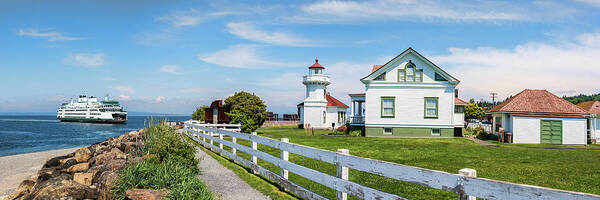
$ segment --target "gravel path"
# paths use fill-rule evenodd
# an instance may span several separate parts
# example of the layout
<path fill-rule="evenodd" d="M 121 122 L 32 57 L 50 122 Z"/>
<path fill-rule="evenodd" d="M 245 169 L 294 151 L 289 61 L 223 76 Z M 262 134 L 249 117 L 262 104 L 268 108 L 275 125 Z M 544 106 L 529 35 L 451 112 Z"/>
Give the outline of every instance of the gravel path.
<path fill-rule="evenodd" d="M 235 173 L 223 166 L 217 161 L 209 155 L 202 149 L 198 148 L 196 152 L 196 158 L 200 159 L 198 166 L 201 171 L 200 177 L 204 183 L 208 186 L 208 189 L 214 193 L 217 198 L 227 200 L 270 200 L 270 198 L 264 195 L 248 185 L 248 184 L 238 177 Z"/>
<path fill-rule="evenodd" d="M 68 154 L 78 149 L 79 148 L 71 148 L 67 149 L 54 150 L 39 152 L 22 154 L 0 157 L 0 200 L 4 199 L 24 180 L 35 174 L 47 160 L 54 157 Z"/>

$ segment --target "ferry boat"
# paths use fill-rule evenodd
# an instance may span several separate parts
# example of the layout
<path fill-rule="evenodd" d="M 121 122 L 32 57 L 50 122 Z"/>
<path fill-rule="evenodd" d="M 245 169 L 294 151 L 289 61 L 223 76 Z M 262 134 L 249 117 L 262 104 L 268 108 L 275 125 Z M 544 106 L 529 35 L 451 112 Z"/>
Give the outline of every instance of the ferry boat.
<path fill-rule="evenodd" d="M 113 100 L 109 100 L 107 95 L 104 100 L 100 101 L 95 97 L 92 96 L 88 97 L 81 95 L 76 101 L 73 99 L 68 103 L 64 103 L 58 108 L 57 115 L 58 120 L 66 122 L 78 122 L 101 123 L 127 123 L 127 113 L 119 103 L 118 101 Z"/>

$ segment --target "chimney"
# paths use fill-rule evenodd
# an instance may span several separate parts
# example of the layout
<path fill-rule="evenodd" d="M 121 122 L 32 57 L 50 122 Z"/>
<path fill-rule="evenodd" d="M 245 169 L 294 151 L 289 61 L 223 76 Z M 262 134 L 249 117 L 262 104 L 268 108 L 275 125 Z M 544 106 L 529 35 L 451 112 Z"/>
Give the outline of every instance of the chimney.
<path fill-rule="evenodd" d="M 459 94 L 458 89 L 455 89 L 454 94 L 455 92 L 455 97 L 458 98 L 459 96 Z"/>

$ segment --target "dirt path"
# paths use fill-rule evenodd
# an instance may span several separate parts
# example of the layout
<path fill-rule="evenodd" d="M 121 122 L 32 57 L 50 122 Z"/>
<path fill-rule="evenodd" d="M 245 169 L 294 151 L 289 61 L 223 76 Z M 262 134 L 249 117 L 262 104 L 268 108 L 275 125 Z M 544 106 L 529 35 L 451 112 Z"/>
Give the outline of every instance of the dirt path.
<path fill-rule="evenodd" d="M 486 141 L 480 140 L 472 136 L 468 136 L 470 137 L 466 137 L 467 139 L 472 141 L 480 145 L 486 146 L 499 147 L 498 145 L 491 143 Z"/>
<path fill-rule="evenodd" d="M 209 190 L 216 194 L 215 196 L 220 199 L 229 200 L 237 199 L 254 200 L 270 200 L 270 198 L 259 192 L 250 186 L 235 174 L 235 173 L 223 166 L 217 161 L 205 152 L 203 149 L 197 148 L 196 154 L 196 158 L 200 159 L 198 166 L 201 170 L 200 179 L 207 185 Z"/>
<path fill-rule="evenodd" d="M 68 154 L 78 149 L 79 148 L 70 148 L 68 149 L 53 150 L 47 151 L 30 153 L 22 154 L 0 157 L 0 200 L 4 199 L 24 180 L 35 174 L 47 160 L 54 157 Z"/>

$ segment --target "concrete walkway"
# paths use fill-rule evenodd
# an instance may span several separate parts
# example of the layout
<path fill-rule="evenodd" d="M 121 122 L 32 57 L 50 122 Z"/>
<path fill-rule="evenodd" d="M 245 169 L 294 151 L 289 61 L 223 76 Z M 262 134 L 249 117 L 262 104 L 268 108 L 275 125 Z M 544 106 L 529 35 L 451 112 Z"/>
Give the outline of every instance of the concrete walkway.
<path fill-rule="evenodd" d="M 222 165 L 203 150 L 204 149 L 197 148 L 196 152 L 196 156 L 200 161 L 198 166 L 201 171 L 199 178 L 207 185 L 209 190 L 213 192 L 218 199 L 229 200 L 235 200 L 239 199 L 250 200 L 269 200 L 271 199 L 251 187 L 233 172 Z"/>
<path fill-rule="evenodd" d="M 4 199 L 24 180 L 37 173 L 37 172 L 47 160 L 54 157 L 61 156 L 71 153 L 79 148 L 70 148 L 68 149 L 63 149 L 38 152 L 22 154 L 0 157 L 0 200 Z"/>
<path fill-rule="evenodd" d="M 468 139 L 480 145 L 487 146 L 496 147 L 500 147 L 497 145 L 486 141 L 480 140 L 478 139 L 473 136 L 468 136 L 470 137 L 465 137 Z"/>

